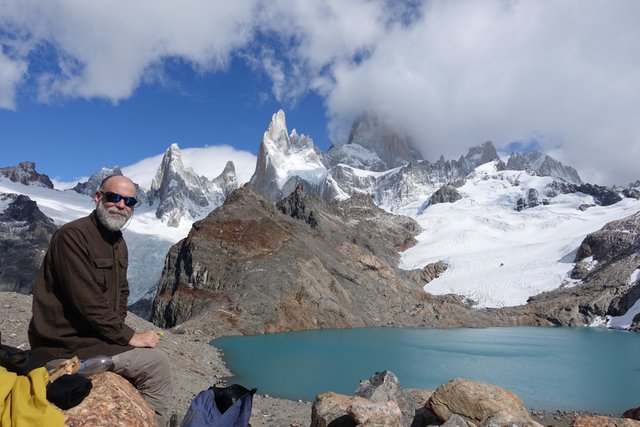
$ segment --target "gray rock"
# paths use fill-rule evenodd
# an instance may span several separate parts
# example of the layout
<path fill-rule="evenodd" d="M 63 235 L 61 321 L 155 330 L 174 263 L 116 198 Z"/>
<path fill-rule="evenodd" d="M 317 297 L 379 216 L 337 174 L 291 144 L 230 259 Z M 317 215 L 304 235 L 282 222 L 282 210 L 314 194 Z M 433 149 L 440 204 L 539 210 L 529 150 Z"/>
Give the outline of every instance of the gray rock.
<path fill-rule="evenodd" d="M 55 187 L 47 175 L 38 173 L 35 168 L 35 162 L 26 161 L 24 162 L 20 162 L 17 166 L 0 168 L 0 176 L 8 177 L 10 181 L 20 183 L 26 185 L 31 185 L 40 186 L 52 189 Z"/>
<path fill-rule="evenodd" d="M 462 199 L 462 197 L 455 187 L 449 184 L 444 185 L 433 194 L 430 201 L 431 204 L 446 203 L 453 203 L 457 201 Z"/>
<path fill-rule="evenodd" d="M 57 228 L 52 219 L 43 214 L 38 207 L 36 202 L 24 195 L 8 194 L 0 194 L 0 200 L 9 203 L 6 209 L 0 213 L 0 251 L 3 255 L 0 259 L 0 291 L 11 291 L 29 295 L 32 291 L 36 275 L 48 246 L 48 242 Z"/>
<path fill-rule="evenodd" d="M 567 166 L 545 154 L 537 151 L 527 153 L 512 153 L 509 158 L 506 165 L 507 170 L 519 170 L 526 171 L 532 175 L 543 176 L 550 176 L 555 178 L 559 178 L 569 183 L 578 185 L 582 183 L 578 173 L 574 168 Z"/>
<path fill-rule="evenodd" d="M 420 402 L 417 402 L 415 396 L 410 392 L 402 388 L 396 375 L 389 371 L 376 372 L 373 376 L 366 380 L 361 381 L 354 395 L 368 399 L 374 402 L 396 402 L 402 414 L 402 417 L 404 421 L 404 425 L 411 425 L 414 418 L 416 409 L 420 406 Z"/>

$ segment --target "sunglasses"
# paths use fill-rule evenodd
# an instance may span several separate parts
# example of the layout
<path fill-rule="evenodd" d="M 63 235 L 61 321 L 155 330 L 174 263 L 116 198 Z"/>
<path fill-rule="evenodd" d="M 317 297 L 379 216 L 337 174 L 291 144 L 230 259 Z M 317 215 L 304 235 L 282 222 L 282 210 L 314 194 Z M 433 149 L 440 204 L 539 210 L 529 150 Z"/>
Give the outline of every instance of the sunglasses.
<path fill-rule="evenodd" d="M 126 197 L 116 193 L 110 192 L 100 192 L 106 201 L 112 203 L 117 203 L 123 200 L 126 207 L 134 207 L 138 202 L 135 197 L 128 196 Z"/>

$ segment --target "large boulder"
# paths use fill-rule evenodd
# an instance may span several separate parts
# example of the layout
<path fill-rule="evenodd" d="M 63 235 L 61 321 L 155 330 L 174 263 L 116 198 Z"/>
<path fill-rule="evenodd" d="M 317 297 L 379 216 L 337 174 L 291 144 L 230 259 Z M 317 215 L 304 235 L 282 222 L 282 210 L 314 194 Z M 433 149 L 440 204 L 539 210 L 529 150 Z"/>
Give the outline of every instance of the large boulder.
<path fill-rule="evenodd" d="M 373 376 L 366 380 L 361 381 L 356 391 L 355 395 L 378 403 L 395 402 L 402 413 L 405 425 L 410 425 L 416 414 L 416 408 L 421 407 L 424 402 L 418 402 L 414 394 L 407 390 L 402 388 L 396 375 L 389 371 L 385 370 L 386 371 L 376 372 Z"/>
<path fill-rule="evenodd" d="M 456 378 L 438 387 L 429 400 L 429 405 L 432 410 L 442 421 L 446 421 L 454 414 L 460 415 L 467 421 L 479 426 L 489 425 L 502 426 L 512 425 L 536 427 L 543 427 L 538 423 L 534 421 L 525 407 L 522 400 L 507 390 L 497 386 L 460 378 Z"/>
<path fill-rule="evenodd" d="M 71 427 L 111 427 L 115 426 L 130 427 L 142 427 L 155 426 L 157 423 L 154 411 L 146 402 L 137 390 L 124 378 L 112 372 L 102 372 L 91 377 L 93 386 L 89 395 L 78 405 L 63 412 L 65 416 L 65 425 Z"/>
<path fill-rule="evenodd" d="M 327 392 L 316 396 L 312 409 L 311 427 L 403 427 L 402 414 L 396 402 L 391 401 L 377 402 L 357 396 L 348 396 L 331 392 Z"/>

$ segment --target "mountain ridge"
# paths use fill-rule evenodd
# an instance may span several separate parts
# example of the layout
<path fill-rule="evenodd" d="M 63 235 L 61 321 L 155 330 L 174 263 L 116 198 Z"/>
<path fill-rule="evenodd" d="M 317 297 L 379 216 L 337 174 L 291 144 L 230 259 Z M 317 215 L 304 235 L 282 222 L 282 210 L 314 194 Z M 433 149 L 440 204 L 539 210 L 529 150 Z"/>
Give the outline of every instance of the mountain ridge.
<path fill-rule="evenodd" d="M 594 274 L 570 278 L 572 268 L 584 270 L 584 263 L 569 255 L 578 250 L 584 237 L 608 223 L 603 219 L 622 220 L 640 209 L 636 203 L 640 193 L 635 188 L 619 189 L 582 183 L 573 169 L 537 152 L 517 156 L 510 170 L 490 141 L 471 149 L 456 160 L 445 160 L 443 156 L 435 162 L 412 159 L 390 170 L 378 170 L 384 163 L 377 153 L 355 143 L 332 158 L 328 153 L 338 154 L 339 146 L 323 154 L 308 136 L 287 131 L 284 111 L 275 113 L 262 141 L 252 182 L 253 195 L 268 217 L 275 218 L 285 214 L 305 226 L 279 219 L 306 237 L 299 237 L 309 245 L 319 245 L 303 239 L 323 233 L 313 226 L 324 223 L 320 212 L 333 212 L 335 205 L 371 214 L 381 208 L 398 219 L 402 215 L 430 227 L 415 238 L 420 246 L 427 239 L 433 244 L 443 243 L 433 257 L 409 261 L 414 251 L 408 243 L 391 250 L 374 239 L 336 229 L 335 234 L 356 239 L 335 245 L 352 248 L 342 258 L 353 256 L 360 260 L 349 267 L 332 267 L 327 271 L 342 272 L 325 283 L 354 277 L 344 271 L 365 268 L 365 274 L 388 274 L 417 292 L 424 286 L 431 308 L 403 307 L 396 315 L 452 316 L 450 323 L 442 320 L 404 321 L 406 325 L 435 325 L 444 326 L 522 322 L 526 324 L 575 324 L 595 322 L 596 318 L 619 317 L 625 309 L 629 312 L 637 298 L 631 258 L 627 258 L 615 274 L 599 272 L 599 277 L 609 277 L 621 284 L 612 291 L 597 286 L 584 294 L 603 295 L 597 308 L 568 310 L 569 315 L 557 314 L 545 298 L 569 298 L 564 306 L 572 306 L 581 283 L 595 282 Z M 445 236 L 437 236 L 451 224 L 456 227 L 471 223 L 468 229 L 458 229 L 458 247 L 466 248 L 470 237 L 478 233 L 486 244 L 531 239 L 530 248 L 544 248 L 535 235 L 520 237 L 515 233 L 518 229 L 535 230 L 527 222 L 551 228 L 555 222 L 570 229 L 585 221 L 592 225 L 565 238 L 559 260 L 550 256 L 536 262 L 540 272 L 552 266 L 558 277 L 547 287 L 532 287 L 515 282 L 524 299 L 531 297 L 530 307 L 504 310 L 498 316 L 492 306 L 476 319 L 470 304 L 483 302 L 481 291 L 451 291 L 459 296 L 431 294 L 473 265 L 473 260 L 455 252 Z M 200 176 L 182 163 L 178 145 L 170 145 L 158 167 L 151 189 L 139 188 L 140 205 L 136 210 L 136 223 L 126 232 L 133 248 L 141 248 L 149 255 L 162 236 L 163 250 L 183 239 L 191 227 L 192 232 L 209 216 L 237 201 L 238 182 L 233 163 L 227 163 L 222 173 L 212 181 Z M 159 257 L 141 256 L 146 267 L 157 273 L 137 272 L 139 260 L 132 261 L 130 268 L 148 287 L 135 292 L 153 298 L 157 282 L 150 282 L 164 269 L 177 268 L 172 264 L 177 258 L 174 252 L 163 261 Z M 496 253 L 496 271 L 482 267 L 482 272 L 501 275 L 506 283 L 517 274 L 532 278 L 535 271 L 520 271 L 506 259 L 514 250 L 506 245 L 504 250 L 487 247 L 486 253 Z M 193 310 L 178 302 L 175 313 L 166 314 L 172 299 L 170 289 L 181 284 L 164 283 L 158 318 L 189 323 Z M 53 200 L 63 198 L 60 191 L 38 184 L 41 189 L 36 198 L 59 225 L 63 216 L 51 207 Z M 123 172 L 119 167 L 102 169 L 75 191 L 90 197 L 104 175 Z M 334 312 L 354 320 L 359 309 L 341 307 L 338 300 L 330 298 Z M 319 264 L 310 261 L 305 270 L 320 281 Z M 465 283 L 482 283 L 477 274 L 465 276 Z M 268 330 L 282 328 L 287 322 L 272 320 Z M 313 325 L 312 319 L 292 315 L 302 325 Z M 283 265 L 296 265 L 294 254 L 288 254 Z M 1 168 L 2 176 L 13 176 L 12 168 Z M 87 212 L 93 207 L 87 197 L 87 203 L 80 211 Z M 81 214 L 67 211 L 64 221 Z M 10 191 L 30 193 L 22 187 L 11 187 Z M 509 312 L 512 320 L 497 320 Z M 271 264 L 268 268 L 278 272 L 278 264 Z M 38 175 L 25 174 L 39 183 Z M 328 323 L 318 314 L 315 321 Z M 438 212 L 450 212 L 440 220 Z M 378 229 L 363 232 L 373 236 Z M 334 237 L 324 236 L 325 244 Z M 185 287 L 195 294 L 201 291 Z M 25 168 L 35 172 L 35 165 Z M 234 236 L 245 240 L 245 234 Z M 602 265 L 615 262 L 607 259 Z M 337 250 L 327 247 L 327 253 Z M 237 278 L 229 283 L 241 283 Z M 254 231 L 264 234 L 258 227 Z"/>

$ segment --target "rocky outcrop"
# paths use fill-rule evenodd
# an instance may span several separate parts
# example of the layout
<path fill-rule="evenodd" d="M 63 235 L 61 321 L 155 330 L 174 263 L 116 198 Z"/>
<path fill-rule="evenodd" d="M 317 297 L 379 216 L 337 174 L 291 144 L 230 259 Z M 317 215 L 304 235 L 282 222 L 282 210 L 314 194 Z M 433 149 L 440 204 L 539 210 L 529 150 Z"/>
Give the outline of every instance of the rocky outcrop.
<path fill-rule="evenodd" d="M 506 168 L 509 170 L 519 170 L 526 171 L 532 175 L 543 176 L 548 176 L 561 179 L 569 183 L 578 185 L 583 184 L 578 173 L 574 168 L 567 166 L 545 154 L 537 151 L 527 153 L 512 153 L 507 161 Z"/>
<path fill-rule="evenodd" d="M 0 176 L 9 177 L 10 181 L 20 183 L 26 185 L 31 185 L 40 186 L 52 189 L 55 187 L 47 175 L 38 173 L 35 168 L 35 162 L 26 161 L 24 162 L 20 162 L 17 166 L 0 168 Z"/>
<path fill-rule="evenodd" d="M 443 421 L 447 421 L 452 415 L 457 414 L 469 422 L 479 426 L 489 426 L 493 425 L 502 426 L 512 425 L 536 427 L 542 427 L 538 422 L 534 421 L 520 398 L 507 390 L 497 386 L 464 379 L 457 378 L 438 387 L 429 400 L 428 404 L 432 411 Z"/>
<path fill-rule="evenodd" d="M 0 168 L 0 176 L 4 176 L 13 182 L 18 182 L 25 185 L 34 185 L 42 187 L 53 188 L 53 184 L 47 175 L 36 172 L 36 164 L 33 162 L 21 162 L 16 166 L 12 166 Z"/>
<path fill-rule="evenodd" d="M 89 395 L 78 405 L 63 412 L 65 416 L 65 426 L 72 427 L 110 427 L 114 426 L 139 427 L 155 426 L 157 423 L 155 413 L 139 393 L 126 379 L 112 372 L 104 372 L 91 376 L 93 386 Z"/>
<path fill-rule="evenodd" d="M 621 193 L 624 197 L 638 199 L 636 200 L 640 200 L 640 191 L 634 188 L 625 188 L 627 189 L 623 189 Z"/>
<path fill-rule="evenodd" d="M 430 200 L 430 204 L 447 203 L 453 203 L 457 201 L 462 199 L 462 197 L 455 187 L 449 184 L 444 185 L 433 194 Z"/>
<path fill-rule="evenodd" d="M 364 196 L 341 203 L 329 203 L 317 197 L 307 196 L 299 189 L 280 205 L 286 214 L 265 199 L 249 184 L 231 194 L 223 205 L 203 220 L 195 223 L 188 237 L 173 247 L 167 257 L 154 306 L 154 323 L 170 327 L 200 315 L 207 319 L 207 328 L 223 328 L 243 333 L 270 332 L 328 327 L 352 327 L 368 325 L 387 325 L 404 316 L 420 301 L 424 293 L 418 284 L 404 282 L 397 273 L 398 251 L 413 244 L 413 236 L 418 230 L 417 224 L 408 218 L 389 214 L 375 206 L 369 197 Z"/>
<path fill-rule="evenodd" d="M 592 196 L 596 204 L 602 206 L 609 206 L 623 200 L 615 189 L 603 186 L 588 184 L 582 184 L 578 185 L 565 183 L 560 181 L 554 181 L 548 185 L 545 194 L 549 197 L 554 197 L 559 194 L 566 194 L 580 192 Z"/>
<path fill-rule="evenodd" d="M 362 381 L 353 397 L 330 392 L 323 393 L 317 396 L 313 404 L 311 427 L 337 426 L 408 426 L 417 427 L 435 425 L 463 427 L 480 426 L 488 427 L 495 426 L 543 427 L 530 414 L 519 397 L 509 391 L 497 386 L 458 378 L 440 386 L 435 391 L 403 389 L 394 374 L 388 371 L 375 373 L 370 379 Z"/>
<path fill-rule="evenodd" d="M 151 185 L 149 192 L 149 204 L 157 202 L 156 217 L 163 220 L 168 226 L 177 227 L 183 218 L 196 219 L 201 218 L 223 202 L 225 197 L 238 185 L 233 164 L 228 162 L 220 176 L 216 177 L 213 181 L 209 181 L 206 177 L 197 175 L 193 169 L 185 167 L 182 162 L 180 149 L 177 144 L 172 144 L 165 153 Z"/>
<path fill-rule="evenodd" d="M 640 251 L 640 211 L 626 218 L 608 223 L 600 230 L 590 234 L 583 240 L 577 252 L 575 262 L 579 263 L 586 258 L 592 257 L 595 262 L 606 263 L 621 258 L 627 257 Z"/>
<path fill-rule="evenodd" d="M 571 427 L 640 427 L 640 421 L 638 421 L 626 418 L 618 418 L 600 415 L 577 414 Z"/>
<path fill-rule="evenodd" d="M 48 242 L 57 228 L 52 220 L 41 212 L 36 202 L 23 195 L 9 194 L 0 194 L 0 205 L 6 205 L 5 211 L 0 212 L 0 253 L 4 254 L 0 258 L 0 290 L 31 294 L 36 275 L 48 246 Z"/>

